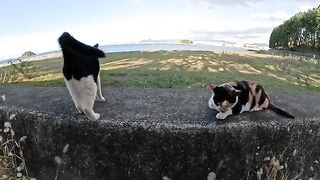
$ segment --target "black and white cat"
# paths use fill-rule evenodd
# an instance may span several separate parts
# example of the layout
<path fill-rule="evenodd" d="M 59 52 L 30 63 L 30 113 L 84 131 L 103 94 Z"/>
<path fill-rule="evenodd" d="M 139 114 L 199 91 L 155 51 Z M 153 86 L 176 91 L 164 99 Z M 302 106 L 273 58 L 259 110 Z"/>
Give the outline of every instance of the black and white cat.
<path fill-rule="evenodd" d="M 92 47 L 87 45 L 80 42 L 74 38 L 69 34 L 70 33 L 65 32 L 59 37 L 58 41 L 61 47 L 63 55 L 64 60 L 63 67 L 62 71 L 65 79 L 66 85 L 72 98 L 79 113 L 84 113 L 91 120 L 96 120 L 100 118 L 100 114 L 94 112 L 93 110 L 94 102 L 96 101 L 101 102 L 106 100 L 102 95 L 101 88 L 100 73 L 99 75 L 100 67 L 98 58 L 105 57 L 105 53 L 98 49 L 98 43 Z"/>
<path fill-rule="evenodd" d="M 294 118 L 294 116 L 281 109 L 275 105 L 271 103 L 269 97 L 261 85 L 257 84 L 253 81 L 232 81 L 234 82 L 225 83 L 218 86 L 212 83 L 208 86 L 212 92 L 212 96 L 210 98 L 208 102 L 209 107 L 218 111 L 216 118 L 219 119 L 224 119 L 230 115 L 236 115 L 246 111 L 251 112 L 255 111 L 259 111 L 267 109 L 271 110 L 280 115 L 287 118 Z"/>

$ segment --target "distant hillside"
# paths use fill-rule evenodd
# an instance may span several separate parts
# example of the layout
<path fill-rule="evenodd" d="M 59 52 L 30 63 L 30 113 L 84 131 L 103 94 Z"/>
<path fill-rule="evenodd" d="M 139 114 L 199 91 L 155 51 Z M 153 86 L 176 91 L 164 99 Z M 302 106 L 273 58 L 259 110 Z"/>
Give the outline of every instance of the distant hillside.
<path fill-rule="evenodd" d="M 21 57 L 24 58 L 25 58 L 36 55 L 36 54 L 30 51 L 26 51 L 28 52 L 24 52 Z"/>
<path fill-rule="evenodd" d="M 193 41 L 191 40 L 183 39 L 181 40 L 177 43 L 184 44 L 193 44 Z"/>

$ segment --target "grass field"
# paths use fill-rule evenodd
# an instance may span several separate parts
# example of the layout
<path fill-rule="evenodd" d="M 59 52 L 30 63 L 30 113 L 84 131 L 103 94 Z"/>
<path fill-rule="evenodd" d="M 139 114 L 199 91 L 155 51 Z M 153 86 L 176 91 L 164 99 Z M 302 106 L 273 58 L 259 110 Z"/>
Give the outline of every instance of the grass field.
<path fill-rule="evenodd" d="M 268 89 L 285 90 L 291 89 L 296 90 L 305 90 L 320 91 L 320 61 L 315 61 L 307 60 L 298 57 L 282 56 L 275 56 L 263 54 L 246 54 L 220 53 L 197 51 L 158 51 L 156 52 L 134 52 L 112 53 L 107 54 L 107 57 L 100 60 L 101 68 L 101 77 L 103 86 L 123 87 L 166 88 L 205 88 L 209 82 L 221 83 L 233 80 L 255 80 L 263 85 Z M 28 72 L 14 72 L 13 67 L 0 68 L 0 79 L 2 83 L 10 83 L 40 86 L 64 86 L 63 77 L 61 73 L 62 59 L 52 59 L 50 60 L 32 62 L 33 70 Z M 6 78 L 3 77 L 6 72 Z"/>

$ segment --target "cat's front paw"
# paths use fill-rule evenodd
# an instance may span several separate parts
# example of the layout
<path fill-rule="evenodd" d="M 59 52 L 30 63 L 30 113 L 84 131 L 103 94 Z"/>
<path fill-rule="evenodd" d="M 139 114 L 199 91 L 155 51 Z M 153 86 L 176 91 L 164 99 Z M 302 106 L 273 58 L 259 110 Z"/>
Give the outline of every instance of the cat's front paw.
<path fill-rule="evenodd" d="M 98 102 L 102 102 L 106 101 L 104 97 L 97 97 L 96 100 Z"/>
<path fill-rule="evenodd" d="M 216 114 L 216 118 L 220 120 L 222 120 L 226 118 L 228 116 L 226 114 L 219 112 L 220 113 Z"/>

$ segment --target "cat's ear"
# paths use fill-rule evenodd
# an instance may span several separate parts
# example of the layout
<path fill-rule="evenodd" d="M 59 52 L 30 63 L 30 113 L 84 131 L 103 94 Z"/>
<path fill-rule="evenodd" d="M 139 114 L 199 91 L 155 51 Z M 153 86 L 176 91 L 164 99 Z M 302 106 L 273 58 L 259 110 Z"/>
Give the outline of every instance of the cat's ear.
<path fill-rule="evenodd" d="M 209 89 L 213 91 L 217 86 L 213 83 L 210 83 L 208 86 Z"/>
<path fill-rule="evenodd" d="M 241 90 L 238 90 L 234 89 L 228 93 L 230 94 L 228 95 L 233 96 L 237 96 L 241 94 Z"/>
<path fill-rule="evenodd" d="M 93 47 L 98 48 L 99 44 L 98 43 L 93 46 Z"/>

